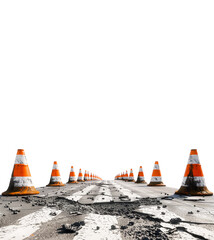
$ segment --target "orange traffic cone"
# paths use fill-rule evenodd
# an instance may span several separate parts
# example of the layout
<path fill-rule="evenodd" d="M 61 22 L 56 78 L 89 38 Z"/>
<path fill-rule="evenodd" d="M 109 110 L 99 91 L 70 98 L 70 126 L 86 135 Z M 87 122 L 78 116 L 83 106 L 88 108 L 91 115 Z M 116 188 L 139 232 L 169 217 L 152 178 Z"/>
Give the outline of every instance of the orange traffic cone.
<path fill-rule="evenodd" d="M 121 180 L 124 180 L 124 172 L 122 172 L 121 175 Z"/>
<path fill-rule="evenodd" d="M 133 170 L 131 168 L 128 181 L 130 182 L 134 182 L 134 177 Z"/>
<path fill-rule="evenodd" d="M 93 176 L 91 172 L 90 177 L 91 182 L 93 180 Z"/>
<path fill-rule="evenodd" d="M 145 180 L 143 170 L 141 165 L 140 167 L 137 180 L 136 183 L 141 183 L 146 184 L 146 181 Z"/>
<path fill-rule="evenodd" d="M 79 173 L 77 181 L 80 182 L 84 182 L 83 177 L 83 175 L 81 170 L 80 168 Z"/>
<path fill-rule="evenodd" d="M 150 186 L 165 186 L 162 181 L 161 172 L 160 170 L 158 161 L 156 161 L 154 167 L 151 180 L 149 184 L 147 185 Z"/>
<path fill-rule="evenodd" d="M 87 171 L 85 169 L 84 180 L 85 181 L 87 181 Z"/>
<path fill-rule="evenodd" d="M 126 169 L 125 180 L 126 181 L 128 181 L 129 177 L 128 176 L 128 171 Z"/>
<path fill-rule="evenodd" d="M 184 176 L 182 184 L 179 190 L 175 192 L 176 194 L 183 195 L 202 196 L 209 196 L 214 194 L 208 190 L 206 186 L 205 181 L 202 170 L 201 165 L 199 160 L 197 151 L 196 149 L 192 149 L 189 157 L 188 162 Z"/>
<path fill-rule="evenodd" d="M 59 170 L 58 167 L 57 161 L 54 161 L 53 167 L 50 180 L 49 184 L 46 186 L 52 186 L 56 187 L 60 186 L 64 186 L 65 184 L 62 183 Z"/>
<path fill-rule="evenodd" d="M 12 174 L 9 186 L 7 190 L 1 194 L 5 196 L 14 195 L 26 195 L 39 194 L 39 190 L 38 192 L 33 185 L 30 172 L 24 150 L 22 149 L 18 149 Z"/>
<path fill-rule="evenodd" d="M 73 171 L 73 166 L 71 166 L 70 174 L 69 178 L 68 183 L 77 183 L 74 170 Z"/>

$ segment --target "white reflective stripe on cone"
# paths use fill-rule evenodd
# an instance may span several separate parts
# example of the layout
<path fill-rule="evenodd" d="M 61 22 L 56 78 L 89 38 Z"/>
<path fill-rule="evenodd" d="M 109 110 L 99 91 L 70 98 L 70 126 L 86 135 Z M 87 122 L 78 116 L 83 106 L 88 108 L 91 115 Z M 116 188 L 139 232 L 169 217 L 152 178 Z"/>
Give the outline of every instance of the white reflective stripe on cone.
<path fill-rule="evenodd" d="M 152 177 L 151 180 L 151 182 L 162 182 L 162 177 Z"/>
<path fill-rule="evenodd" d="M 200 164 L 199 158 L 198 155 L 190 155 L 188 160 L 188 164 Z"/>
<path fill-rule="evenodd" d="M 154 167 L 154 169 L 160 169 L 159 166 L 159 164 L 155 164 Z"/>
<path fill-rule="evenodd" d="M 58 164 L 54 164 L 53 167 L 53 169 L 58 169 Z"/>
<path fill-rule="evenodd" d="M 32 179 L 31 177 L 12 177 L 12 180 L 14 184 L 14 187 L 29 187 L 33 186 Z"/>
<path fill-rule="evenodd" d="M 144 181 L 145 179 L 146 178 L 140 176 L 138 177 L 140 181 Z"/>
<path fill-rule="evenodd" d="M 15 164 L 23 164 L 27 165 L 27 160 L 25 155 L 16 155 L 15 162 Z"/>
<path fill-rule="evenodd" d="M 78 180 L 82 180 L 82 177 L 78 177 Z"/>
<path fill-rule="evenodd" d="M 134 180 L 134 177 L 129 177 L 129 180 Z"/>
<path fill-rule="evenodd" d="M 75 177 L 69 177 L 69 181 L 75 181 Z"/>
<path fill-rule="evenodd" d="M 183 179 L 182 186 L 186 187 L 190 185 L 189 184 L 188 181 L 189 180 L 192 184 L 193 181 L 197 187 L 204 187 L 206 186 L 204 177 L 188 177 L 184 177 Z M 189 179 L 187 181 L 187 178 Z"/>
<path fill-rule="evenodd" d="M 51 176 L 51 181 L 54 182 L 61 182 L 61 177 L 59 176 Z"/>

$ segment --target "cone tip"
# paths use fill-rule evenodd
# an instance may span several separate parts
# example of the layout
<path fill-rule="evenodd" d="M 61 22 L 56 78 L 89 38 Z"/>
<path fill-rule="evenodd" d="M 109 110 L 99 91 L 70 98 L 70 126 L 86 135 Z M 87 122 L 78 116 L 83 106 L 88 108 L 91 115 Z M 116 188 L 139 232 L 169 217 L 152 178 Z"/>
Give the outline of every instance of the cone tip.
<path fill-rule="evenodd" d="M 159 164 L 158 161 L 155 161 L 155 164 Z"/>
<path fill-rule="evenodd" d="M 198 149 L 191 149 L 190 154 L 191 155 L 198 155 L 197 150 Z"/>
<path fill-rule="evenodd" d="M 18 149 L 17 151 L 17 155 L 25 155 L 25 153 L 24 149 Z"/>
<path fill-rule="evenodd" d="M 54 164 L 57 164 L 57 161 L 54 161 Z"/>

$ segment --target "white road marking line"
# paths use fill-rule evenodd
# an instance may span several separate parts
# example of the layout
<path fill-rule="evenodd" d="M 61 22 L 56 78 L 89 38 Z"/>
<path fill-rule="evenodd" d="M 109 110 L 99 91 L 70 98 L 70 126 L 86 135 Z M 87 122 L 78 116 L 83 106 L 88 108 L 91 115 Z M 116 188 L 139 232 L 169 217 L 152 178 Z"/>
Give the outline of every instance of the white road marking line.
<path fill-rule="evenodd" d="M 127 195 L 130 199 L 132 201 L 134 201 L 142 197 L 139 196 L 139 195 L 132 192 L 128 189 L 124 188 L 120 185 L 116 183 L 112 182 L 112 185 L 116 187 L 116 189 L 120 191 L 123 195 Z"/>
<path fill-rule="evenodd" d="M 70 196 L 69 196 L 65 198 L 69 200 L 78 201 L 80 199 L 89 192 L 91 191 L 89 190 L 91 190 L 97 185 L 91 185 L 86 187 L 80 191 L 74 193 Z"/>
<path fill-rule="evenodd" d="M 97 196 L 95 197 L 94 202 L 94 203 L 103 202 L 109 202 L 113 199 L 112 198 L 111 192 L 108 186 L 106 185 L 102 185 L 102 186 L 99 191 Z M 104 193 L 104 195 L 101 194 Z"/>
<path fill-rule="evenodd" d="M 92 214 L 90 214 L 86 216 L 85 221 L 86 224 L 79 230 L 78 235 L 75 236 L 73 240 L 86 240 L 84 239 L 91 240 L 118 240 L 122 240 L 119 227 L 118 226 L 118 222 L 116 216 L 104 215 Z M 117 229 L 113 230 L 110 229 L 113 224 L 116 228 Z M 99 229 L 96 228 L 99 227 Z"/>
<path fill-rule="evenodd" d="M 61 212 L 60 210 L 55 210 L 45 207 L 35 212 L 25 216 L 18 220 L 16 225 L 11 225 L 0 228 L 0 239 L 9 240 L 18 240 L 23 239 L 30 236 L 33 233 L 39 229 L 42 224 L 43 223 L 47 222 L 53 219 L 55 216 L 50 215 L 50 213 L 55 212 L 57 216 L 58 214 L 62 213 Z"/>
<path fill-rule="evenodd" d="M 167 210 L 166 208 L 162 208 L 158 209 L 157 206 L 153 206 L 149 207 L 145 206 L 146 207 L 142 206 L 139 209 L 140 212 L 151 215 L 156 218 L 160 218 L 161 219 L 165 222 L 169 222 L 171 218 L 180 218 L 181 220 L 185 220 L 173 212 Z M 214 232 L 213 232 L 202 227 L 191 225 L 189 223 L 185 223 L 181 222 L 177 226 L 186 228 L 188 232 L 202 236 L 207 239 L 214 239 Z M 176 239 L 188 239 L 185 237 L 187 237 L 186 233 L 182 234 L 184 233 L 180 231 L 178 232 L 179 234 L 181 236 Z M 162 223 L 160 224 L 164 227 L 171 227 L 174 225 L 167 223 Z M 189 239 L 191 239 L 191 238 L 189 234 Z"/>

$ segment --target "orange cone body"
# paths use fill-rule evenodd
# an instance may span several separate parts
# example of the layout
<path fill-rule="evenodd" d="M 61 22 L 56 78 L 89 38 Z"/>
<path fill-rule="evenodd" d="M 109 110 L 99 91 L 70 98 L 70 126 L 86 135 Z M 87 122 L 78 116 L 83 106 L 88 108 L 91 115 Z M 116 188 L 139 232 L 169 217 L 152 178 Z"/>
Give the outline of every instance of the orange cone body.
<path fill-rule="evenodd" d="M 18 195 L 28 195 L 39 194 L 39 190 L 38 192 L 33 185 L 30 172 L 24 150 L 22 149 L 18 149 L 12 174 L 9 186 L 7 190 L 8 191 L 3 192 L 2 195 L 7 196 L 13 195 L 11 196 Z"/>
<path fill-rule="evenodd" d="M 77 183 L 74 170 L 73 171 L 73 166 L 71 166 L 70 174 L 69 178 L 68 183 Z"/>
<path fill-rule="evenodd" d="M 123 171 L 123 175 L 122 180 L 125 181 L 125 173 Z"/>
<path fill-rule="evenodd" d="M 128 181 L 130 182 L 134 182 L 134 177 L 133 170 L 131 168 Z"/>
<path fill-rule="evenodd" d="M 46 186 L 52 186 L 56 187 L 60 186 L 64 186 L 65 184 L 62 183 L 59 170 L 58 167 L 57 161 L 54 161 L 53 167 L 50 180 L 49 184 Z"/>
<path fill-rule="evenodd" d="M 146 184 L 146 181 L 145 180 L 143 170 L 141 165 L 140 167 L 137 180 L 136 183 L 141 183 Z"/>
<path fill-rule="evenodd" d="M 85 169 L 84 180 L 85 181 L 87 181 L 87 171 Z"/>
<path fill-rule="evenodd" d="M 182 184 L 179 190 L 175 192 L 176 194 L 183 195 L 202 196 L 209 196 L 214 194 L 208 190 L 206 186 L 205 181 L 203 174 L 203 173 L 199 159 L 198 154 L 196 149 L 192 149 L 189 157 L 188 162 L 184 176 Z"/>
<path fill-rule="evenodd" d="M 156 161 L 154 167 L 151 180 L 149 184 L 147 185 L 150 186 L 165 186 L 162 181 L 161 173 L 158 161 Z"/>
<path fill-rule="evenodd" d="M 120 180 L 123 180 L 123 173 L 121 173 L 120 178 Z"/>
<path fill-rule="evenodd" d="M 80 182 L 84 182 L 83 177 L 83 175 L 81 170 L 80 168 L 79 173 L 77 181 Z"/>
<path fill-rule="evenodd" d="M 125 180 L 126 181 L 128 181 L 129 177 L 128 176 L 128 171 L 126 169 Z"/>

